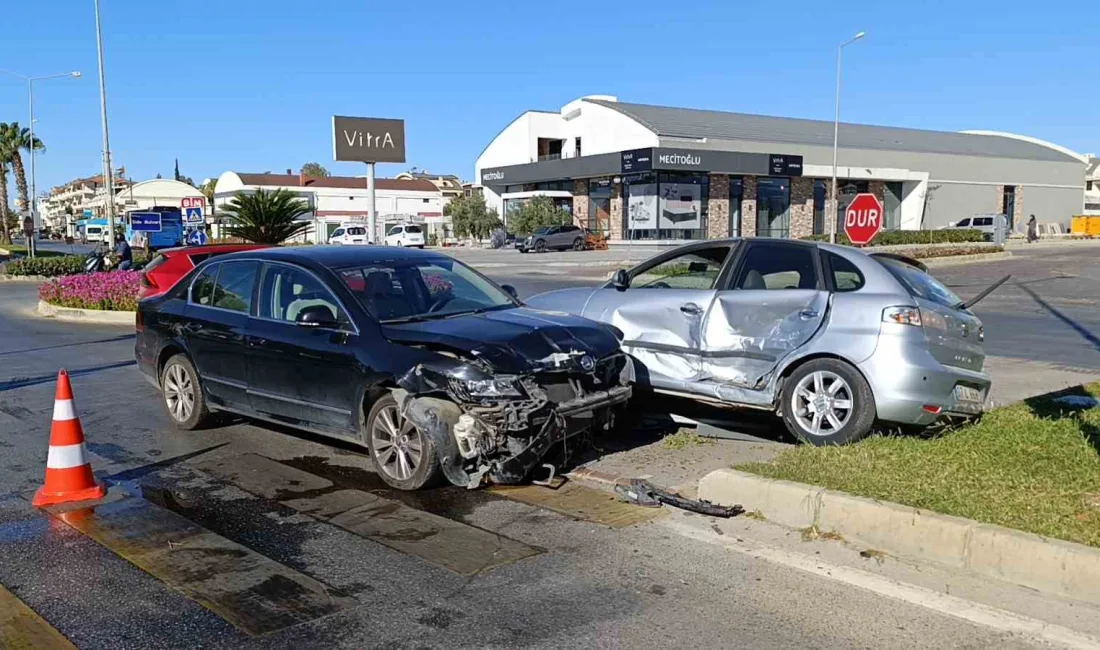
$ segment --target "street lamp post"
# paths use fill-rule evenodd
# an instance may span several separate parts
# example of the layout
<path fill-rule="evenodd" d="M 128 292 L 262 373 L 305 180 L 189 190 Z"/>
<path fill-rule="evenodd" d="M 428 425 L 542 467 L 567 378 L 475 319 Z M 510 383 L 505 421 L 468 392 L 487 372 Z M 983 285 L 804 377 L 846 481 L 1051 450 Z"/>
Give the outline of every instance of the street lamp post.
<path fill-rule="evenodd" d="M 30 185 L 30 191 L 28 211 L 33 221 L 36 210 L 36 186 L 34 132 L 34 81 L 65 77 L 76 78 L 81 77 L 81 72 L 77 71 L 32 77 L 4 70 L 0 71 L 21 78 L 27 81 L 29 113 L 29 123 Z M 34 257 L 36 252 L 32 236 L 28 241 L 27 249 L 29 257 Z"/>
<path fill-rule="evenodd" d="M 94 1 L 95 12 L 96 36 L 97 44 L 102 129 L 103 157 L 103 174 L 106 192 L 105 196 L 106 202 L 105 211 L 107 218 L 108 247 L 113 247 L 115 243 L 114 222 L 114 191 L 110 155 L 104 68 L 104 61 L 99 0 Z"/>
<path fill-rule="evenodd" d="M 833 155 L 831 186 L 831 214 L 829 229 L 829 237 L 830 243 L 835 243 L 839 207 L 837 191 L 837 163 L 841 83 L 841 65 L 843 48 L 864 37 L 866 32 L 861 31 L 852 38 L 838 47 L 837 56 L 836 87 L 836 96 L 834 126 Z"/>

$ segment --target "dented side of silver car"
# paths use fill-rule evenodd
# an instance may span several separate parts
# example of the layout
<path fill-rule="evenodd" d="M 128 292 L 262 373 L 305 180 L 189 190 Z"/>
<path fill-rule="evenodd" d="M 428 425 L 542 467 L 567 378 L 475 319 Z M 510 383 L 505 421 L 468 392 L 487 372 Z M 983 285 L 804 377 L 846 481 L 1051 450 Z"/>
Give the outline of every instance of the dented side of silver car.
<path fill-rule="evenodd" d="M 868 255 L 854 248 L 807 242 L 761 238 L 698 242 L 664 253 L 628 271 L 619 271 L 603 288 L 557 290 L 528 299 L 530 306 L 582 315 L 613 325 L 624 333 L 623 347 L 637 362 L 638 384 L 657 391 L 721 405 L 770 410 L 781 416 L 792 434 L 814 444 L 841 444 L 865 437 L 876 420 L 924 427 L 948 416 L 970 416 L 981 412 L 991 382 L 984 372 L 983 326 L 962 301 L 913 260 Z"/>

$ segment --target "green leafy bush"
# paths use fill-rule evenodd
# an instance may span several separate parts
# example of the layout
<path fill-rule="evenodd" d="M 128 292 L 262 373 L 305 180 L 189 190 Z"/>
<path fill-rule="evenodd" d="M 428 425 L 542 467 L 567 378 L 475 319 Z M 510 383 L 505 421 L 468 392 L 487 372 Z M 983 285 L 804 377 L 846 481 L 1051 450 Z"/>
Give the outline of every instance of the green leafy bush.
<path fill-rule="evenodd" d="M 964 243 L 953 246 L 942 246 L 933 248 L 927 247 L 916 247 L 909 249 L 894 250 L 890 252 L 916 259 L 923 259 L 967 255 L 982 254 L 1002 252 L 1004 248 L 1000 246 L 984 246 L 971 243 Z"/>
<path fill-rule="evenodd" d="M 984 232 L 974 229 L 946 229 L 940 230 L 907 231 L 905 230 L 883 231 L 878 234 L 869 246 L 908 245 L 914 245 L 934 243 L 963 243 L 982 242 L 986 240 Z M 806 237 L 805 240 L 827 242 L 830 236 L 825 234 Z M 837 243 L 843 245 L 851 245 L 850 239 L 842 233 L 837 233 Z"/>
<path fill-rule="evenodd" d="M 6 273 L 15 276 L 36 276 L 57 277 L 65 275 L 77 274 L 83 272 L 84 256 L 76 255 L 69 255 L 57 257 L 37 257 L 33 259 L 23 258 L 7 263 Z"/>
<path fill-rule="evenodd" d="M 67 275 L 79 274 L 84 271 L 85 255 L 64 255 L 53 257 L 19 258 L 8 263 L 6 269 L 7 274 L 15 276 L 33 276 L 56 277 Z M 148 261 L 143 252 L 134 250 L 132 264 L 133 270 L 140 270 Z"/>

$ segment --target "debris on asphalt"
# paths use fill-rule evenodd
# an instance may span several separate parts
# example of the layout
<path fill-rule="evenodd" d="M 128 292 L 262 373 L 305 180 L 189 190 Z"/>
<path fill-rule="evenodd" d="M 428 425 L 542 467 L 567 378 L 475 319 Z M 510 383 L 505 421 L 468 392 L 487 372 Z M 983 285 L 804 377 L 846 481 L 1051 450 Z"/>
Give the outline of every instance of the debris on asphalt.
<path fill-rule="evenodd" d="M 1083 395 L 1065 395 L 1060 397 L 1054 398 L 1054 401 L 1073 408 L 1088 409 L 1100 406 L 1100 401 L 1091 396 Z"/>
<path fill-rule="evenodd" d="M 835 531 L 822 531 L 814 524 L 799 531 L 803 541 L 814 541 L 818 540 L 839 541 L 843 541 L 841 534 Z"/>
<path fill-rule="evenodd" d="M 885 552 L 875 549 L 867 549 L 860 551 L 859 555 L 866 559 L 874 559 L 881 565 L 884 561 L 887 555 Z"/>
<path fill-rule="evenodd" d="M 689 499 L 657 487 L 643 479 L 631 479 L 630 483 L 617 485 L 614 492 L 625 502 L 646 507 L 659 507 L 666 505 L 708 516 L 728 518 L 744 513 L 744 509 L 741 505 L 725 506 L 717 505 L 705 500 L 697 499 Z"/>

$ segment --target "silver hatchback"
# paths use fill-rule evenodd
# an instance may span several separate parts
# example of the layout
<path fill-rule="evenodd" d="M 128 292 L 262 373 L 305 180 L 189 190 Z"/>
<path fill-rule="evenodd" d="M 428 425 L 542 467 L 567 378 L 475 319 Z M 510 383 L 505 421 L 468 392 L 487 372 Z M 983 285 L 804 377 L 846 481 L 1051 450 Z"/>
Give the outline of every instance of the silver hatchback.
<path fill-rule="evenodd" d="M 841 246 L 798 241 L 758 238 L 699 242 L 665 252 L 629 270 L 620 270 L 603 287 L 566 289 L 537 295 L 526 302 L 533 307 L 577 314 L 615 326 L 623 333 L 623 348 L 635 358 L 638 383 L 659 392 L 731 406 L 776 411 L 794 436 L 816 445 L 849 443 L 866 436 L 876 421 L 925 426 L 949 416 L 973 416 L 982 412 L 991 381 L 984 371 L 983 324 L 958 297 L 913 260 Z"/>

